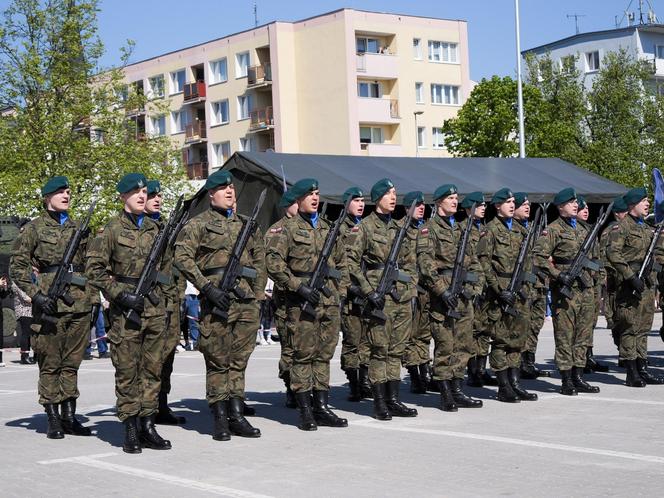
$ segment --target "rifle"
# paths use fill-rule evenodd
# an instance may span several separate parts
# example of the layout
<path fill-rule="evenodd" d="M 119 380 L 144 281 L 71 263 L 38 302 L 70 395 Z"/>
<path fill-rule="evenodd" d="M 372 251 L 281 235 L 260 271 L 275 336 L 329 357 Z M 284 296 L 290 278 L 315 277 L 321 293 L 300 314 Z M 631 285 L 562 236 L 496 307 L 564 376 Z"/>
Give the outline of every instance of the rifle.
<path fill-rule="evenodd" d="M 470 232 L 472 228 L 473 220 L 477 203 L 473 202 L 468 219 L 468 221 L 458 248 L 453 269 L 451 282 L 448 290 L 453 296 L 457 298 L 462 295 L 468 299 L 471 297 L 466 294 L 464 288 L 467 273 L 463 266 L 467 247 L 470 237 Z M 453 319 L 459 319 L 462 315 L 455 309 L 448 309 L 447 316 Z"/>
<path fill-rule="evenodd" d="M 526 236 L 522 241 L 517 259 L 511 277 L 510 282 L 507 289 L 514 298 L 517 294 L 521 294 L 521 288 L 526 277 L 524 269 L 526 261 L 526 256 L 530 248 L 535 235 L 540 228 L 542 210 L 540 207 L 537 211 L 534 222 L 530 226 Z M 517 314 L 514 306 L 506 304 L 502 308 L 503 312 L 513 316 Z"/>
<path fill-rule="evenodd" d="M 245 293 L 239 288 L 237 280 L 243 276 L 249 278 L 255 278 L 257 275 L 255 270 L 243 267 L 240 263 L 241 257 L 248 242 L 258 225 L 257 218 L 266 196 L 267 189 L 263 189 L 249 219 L 244 224 L 236 240 L 218 286 L 219 289 L 225 293 L 232 293 L 241 299 L 246 297 Z M 212 309 L 212 313 L 225 321 L 228 319 L 228 310 L 216 306 Z"/>
<path fill-rule="evenodd" d="M 657 226 L 643 261 L 642 262 L 638 274 L 638 278 L 644 281 L 649 285 L 653 285 L 650 279 L 650 273 L 654 270 L 656 265 L 654 255 L 655 249 L 657 245 L 664 227 L 664 222 L 660 222 Z M 639 297 L 641 295 L 634 289 L 633 294 Z"/>
<path fill-rule="evenodd" d="M 55 301 L 61 300 L 68 306 L 72 306 L 75 302 L 69 292 L 69 288 L 71 284 L 82 286 L 86 284 L 86 279 L 82 277 L 77 277 L 73 275 L 72 266 L 73 261 L 79 246 L 84 236 L 87 232 L 88 227 L 97 202 L 96 197 L 90 205 L 85 218 L 69 240 L 62 259 L 57 269 L 53 280 L 47 292 L 48 297 Z M 38 319 L 54 324 L 57 324 L 57 317 L 43 313 Z"/>
<path fill-rule="evenodd" d="M 410 277 L 404 274 L 399 271 L 397 261 L 402 244 L 413 217 L 416 205 L 417 199 L 414 199 L 409 208 L 403 224 L 393 242 L 382 272 L 378 285 L 375 292 L 384 300 L 385 296 L 389 293 L 395 301 L 400 299 L 395 286 L 397 281 L 410 282 Z M 369 312 L 370 316 L 384 322 L 388 319 L 382 309 L 373 308 Z"/>
<path fill-rule="evenodd" d="M 311 288 L 315 289 L 321 292 L 324 296 L 328 298 L 332 295 L 330 290 L 326 285 L 326 278 L 331 278 L 340 279 L 342 275 L 339 271 L 328 267 L 328 260 L 333 250 L 341 228 L 342 223 L 347 215 L 349 205 L 352 199 L 350 197 L 344 206 L 342 211 L 327 235 L 321 252 L 316 263 L 314 270 L 307 285 Z M 301 306 L 301 311 L 311 317 L 315 318 L 317 313 L 314 307 L 310 302 L 305 300 Z"/>
<path fill-rule="evenodd" d="M 147 258 L 140 275 L 134 293 L 148 299 L 156 307 L 159 303 L 159 298 L 154 291 L 158 283 L 166 283 L 163 276 L 158 271 L 164 253 L 177 236 L 176 228 L 182 228 L 183 223 L 179 223 L 187 216 L 183 206 L 184 195 L 181 195 L 172 214 L 171 214 L 165 227 L 159 231 L 152 244 Z M 134 326 L 140 328 L 141 324 L 141 315 L 135 310 L 131 309 L 125 312 L 125 317 L 127 321 Z"/>
<path fill-rule="evenodd" d="M 596 221 L 592 229 L 587 235 L 572 262 L 567 272 L 570 277 L 571 282 L 581 277 L 581 273 L 585 267 L 596 272 L 600 266 L 587 257 L 593 246 L 601 228 L 608 218 L 613 206 L 613 201 L 606 210 L 602 208 Z M 560 291 L 565 297 L 570 298 L 572 297 L 571 287 L 567 286 L 561 286 Z"/>

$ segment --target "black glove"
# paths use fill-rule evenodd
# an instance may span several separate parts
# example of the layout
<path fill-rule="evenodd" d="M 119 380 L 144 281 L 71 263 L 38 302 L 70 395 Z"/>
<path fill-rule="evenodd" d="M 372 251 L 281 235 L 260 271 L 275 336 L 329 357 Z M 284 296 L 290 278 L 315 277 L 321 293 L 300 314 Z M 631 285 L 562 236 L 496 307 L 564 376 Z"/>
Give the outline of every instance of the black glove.
<path fill-rule="evenodd" d="M 566 272 L 562 272 L 558 275 L 557 279 L 561 286 L 566 287 L 571 287 L 573 283 L 574 279 Z"/>
<path fill-rule="evenodd" d="M 515 304 L 516 300 L 516 296 L 509 291 L 508 290 L 504 290 L 502 291 L 501 291 L 498 297 L 499 301 L 503 304 L 513 307 Z"/>
<path fill-rule="evenodd" d="M 126 309 L 130 309 L 135 311 L 141 314 L 144 310 L 144 297 L 136 294 L 125 291 L 122 291 L 117 297 L 115 301 L 120 306 Z"/>
<path fill-rule="evenodd" d="M 384 308 L 385 302 L 385 298 L 380 296 L 377 292 L 373 291 L 365 297 L 372 308 L 380 310 Z"/>
<path fill-rule="evenodd" d="M 296 292 L 308 302 L 315 307 L 319 304 L 320 300 L 320 293 L 319 291 L 304 284 L 301 284 L 298 288 Z"/>
<path fill-rule="evenodd" d="M 458 297 L 453 294 L 448 290 L 445 290 L 441 296 L 441 299 L 448 310 L 456 309 L 458 305 Z"/>
<path fill-rule="evenodd" d="M 348 291 L 348 295 L 354 297 L 363 297 L 363 294 L 360 286 L 354 284 L 349 286 Z"/>
<path fill-rule="evenodd" d="M 221 290 L 210 282 L 209 282 L 203 287 L 202 291 L 207 299 L 211 302 L 217 307 L 223 310 L 227 310 L 230 308 L 231 300 L 229 295 Z"/>
<path fill-rule="evenodd" d="M 640 294 L 644 291 L 645 287 L 645 283 L 636 275 L 634 275 L 634 276 L 627 280 L 627 281 L 632 288 L 636 293 Z"/>
<path fill-rule="evenodd" d="M 43 313 L 48 315 L 52 315 L 57 312 L 57 302 L 53 299 L 46 295 L 39 292 L 32 297 L 32 301 L 33 305 Z"/>

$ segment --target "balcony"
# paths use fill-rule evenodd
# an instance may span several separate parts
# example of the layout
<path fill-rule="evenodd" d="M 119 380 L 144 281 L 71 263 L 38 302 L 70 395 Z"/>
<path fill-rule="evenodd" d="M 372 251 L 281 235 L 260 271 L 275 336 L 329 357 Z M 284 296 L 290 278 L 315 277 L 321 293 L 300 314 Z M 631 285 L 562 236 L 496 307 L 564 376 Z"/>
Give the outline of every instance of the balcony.
<path fill-rule="evenodd" d="M 249 131 L 259 131 L 269 129 L 274 126 L 273 114 L 273 110 L 272 105 L 264 108 L 254 110 L 250 112 L 250 120 Z"/>
<path fill-rule="evenodd" d="M 271 65 L 269 62 L 262 65 L 252 66 L 248 67 L 247 74 L 247 84 L 249 87 L 270 85 L 272 81 L 271 69 Z"/>
<path fill-rule="evenodd" d="M 361 154 L 376 157 L 398 157 L 403 156 L 401 144 L 377 143 L 360 143 Z"/>
<path fill-rule="evenodd" d="M 127 108 L 125 109 L 125 113 L 126 117 L 131 118 L 141 116 L 146 114 L 145 106 L 141 105 L 133 108 Z"/>
<path fill-rule="evenodd" d="M 184 99 L 183 103 L 186 104 L 194 103 L 204 101 L 206 96 L 206 86 L 204 81 L 196 81 L 195 83 L 189 83 L 184 85 Z"/>
<path fill-rule="evenodd" d="M 185 143 L 193 143 L 205 141 L 207 139 L 206 128 L 206 122 L 203 120 L 196 122 L 192 124 L 187 125 L 185 129 Z"/>
<path fill-rule="evenodd" d="M 387 123 L 394 124 L 400 122 L 399 107 L 399 103 L 397 99 L 387 99 L 358 97 L 358 120 L 362 123 Z"/>
<path fill-rule="evenodd" d="M 197 180 L 206 179 L 208 176 L 208 161 L 202 162 L 190 163 L 185 165 L 186 170 L 188 179 L 193 180 Z"/>
<path fill-rule="evenodd" d="M 364 77 L 369 77 L 379 79 L 396 79 L 398 76 L 398 60 L 396 56 L 388 54 L 371 53 L 367 52 L 363 53 L 358 53 L 356 57 L 356 72 Z"/>

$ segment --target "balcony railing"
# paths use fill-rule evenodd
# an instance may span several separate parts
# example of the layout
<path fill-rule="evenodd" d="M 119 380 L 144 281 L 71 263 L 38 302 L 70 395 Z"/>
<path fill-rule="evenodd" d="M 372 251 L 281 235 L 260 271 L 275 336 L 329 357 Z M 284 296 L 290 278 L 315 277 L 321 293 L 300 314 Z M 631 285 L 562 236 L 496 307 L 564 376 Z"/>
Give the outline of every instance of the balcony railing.
<path fill-rule="evenodd" d="M 204 140 L 207 138 L 206 131 L 206 124 L 204 120 L 201 120 L 186 126 L 185 131 L 185 142 L 191 142 Z"/>
<path fill-rule="evenodd" d="M 206 86 L 204 81 L 197 81 L 193 83 L 189 83 L 184 85 L 184 100 L 185 102 L 198 99 L 204 99 L 206 96 Z"/>
<path fill-rule="evenodd" d="M 185 165 L 188 178 L 191 180 L 195 180 L 206 179 L 208 176 L 208 162 L 197 162 L 195 163 L 190 163 Z"/>
<path fill-rule="evenodd" d="M 390 117 L 396 119 L 400 118 L 398 100 L 396 99 L 390 99 Z"/>
<path fill-rule="evenodd" d="M 250 112 L 250 130 L 256 130 L 273 126 L 274 122 L 273 117 L 273 110 L 272 105 L 264 108 L 256 109 Z"/>
<path fill-rule="evenodd" d="M 247 83 L 249 85 L 254 85 L 272 81 L 271 68 L 271 63 L 266 63 L 262 65 L 252 66 L 248 68 L 247 75 L 248 78 Z"/>

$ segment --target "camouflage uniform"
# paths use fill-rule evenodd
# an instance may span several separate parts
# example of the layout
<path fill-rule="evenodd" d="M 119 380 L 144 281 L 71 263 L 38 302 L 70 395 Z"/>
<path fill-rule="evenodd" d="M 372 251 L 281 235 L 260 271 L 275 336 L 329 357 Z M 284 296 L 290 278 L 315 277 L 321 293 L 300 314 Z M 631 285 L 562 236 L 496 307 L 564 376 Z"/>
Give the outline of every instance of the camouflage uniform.
<path fill-rule="evenodd" d="M 619 336 L 616 331 L 614 322 L 616 295 L 617 288 L 616 273 L 608 258 L 607 251 L 610 237 L 609 236 L 619 221 L 613 220 L 605 227 L 600 238 L 600 255 L 604 266 L 605 280 L 605 291 L 604 313 L 607 323 L 607 328 L 611 328 L 616 346 L 619 347 Z"/>

